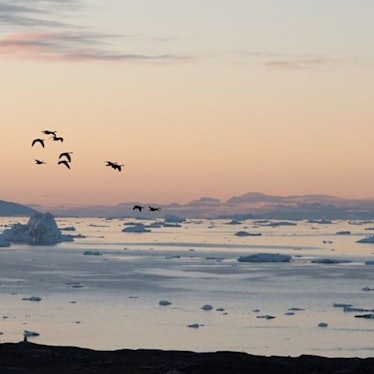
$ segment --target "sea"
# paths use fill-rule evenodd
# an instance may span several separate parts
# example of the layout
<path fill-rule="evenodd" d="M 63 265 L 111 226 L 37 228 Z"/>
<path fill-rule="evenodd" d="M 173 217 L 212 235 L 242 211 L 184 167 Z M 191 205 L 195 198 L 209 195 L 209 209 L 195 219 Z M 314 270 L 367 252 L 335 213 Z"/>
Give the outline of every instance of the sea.
<path fill-rule="evenodd" d="M 188 219 L 179 223 L 168 223 L 163 219 L 140 219 L 56 217 L 56 222 L 62 233 L 74 236 L 74 241 L 45 246 L 16 244 L 0 249 L 0 342 L 19 342 L 28 334 L 28 340 L 39 344 L 76 346 L 100 350 L 137 349 L 186 350 L 198 352 L 235 351 L 268 356 L 297 356 L 305 354 L 329 357 L 374 357 L 374 244 L 356 242 L 374 232 L 374 221 L 306 221 L 203 219 Z M 0 217 L 0 232 L 16 223 L 27 223 L 28 217 Z M 125 228 L 141 224 L 146 232 L 123 232 Z"/>

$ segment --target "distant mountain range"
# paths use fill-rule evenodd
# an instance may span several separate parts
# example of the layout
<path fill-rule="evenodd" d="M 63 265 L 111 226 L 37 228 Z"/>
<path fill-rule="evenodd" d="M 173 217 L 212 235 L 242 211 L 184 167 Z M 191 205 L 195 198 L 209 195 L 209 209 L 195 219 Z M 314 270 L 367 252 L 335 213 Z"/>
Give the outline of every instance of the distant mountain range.
<path fill-rule="evenodd" d="M 248 218 L 279 219 L 355 219 L 374 220 L 374 199 L 345 199 L 338 197 L 326 195 L 302 195 L 282 196 L 272 195 L 256 192 L 251 192 L 238 196 L 234 196 L 224 202 L 212 197 L 204 197 L 185 204 L 174 203 L 170 204 L 159 204 L 152 202 L 140 204 L 145 207 L 142 212 L 132 210 L 133 206 L 140 202 L 123 202 L 114 206 L 78 206 L 72 207 L 68 206 L 48 207 L 34 205 L 30 206 L 0 201 L 0 216 L 28 216 L 34 211 L 49 212 L 56 216 L 105 217 L 162 218 L 166 215 L 173 215 L 186 218 L 229 218 L 244 219 Z M 150 212 L 147 206 L 156 206 L 162 209 L 157 212 Z"/>
<path fill-rule="evenodd" d="M 12 202 L 9 202 L 0 200 L 0 216 L 29 216 L 36 211 L 32 208 L 24 205 Z"/>

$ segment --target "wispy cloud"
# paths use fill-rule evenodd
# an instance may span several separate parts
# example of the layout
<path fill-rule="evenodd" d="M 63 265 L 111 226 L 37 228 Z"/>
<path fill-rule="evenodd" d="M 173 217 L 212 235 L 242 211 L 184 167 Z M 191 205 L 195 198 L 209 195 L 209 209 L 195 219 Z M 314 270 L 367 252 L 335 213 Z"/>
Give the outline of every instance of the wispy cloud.
<path fill-rule="evenodd" d="M 291 58 L 275 59 L 264 62 L 264 65 L 271 69 L 280 69 L 301 70 L 308 69 L 323 68 L 327 67 L 331 64 L 330 60 L 326 58 L 316 57 L 295 57 Z"/>
<path fill-rule="evenodd" d="M 336 59 L 327 56 L 321 55 L 305 54 L 269 53 L 257 51 L 255 52 L 240 53 L 242 54 L 240 55 L 246 59 L 254 59 L 267 68 L 273 70 L 295 70 L 318 69 L 322 69 L 327 68 L 336 63 Z"/>
<path fill-rule="evenodd" d="M 146 53 L 147 49 L 143 45 L 142 53 L 127 51 L 129 45 L 134 46 L 135 36 L 123 35 L 116 35 L 89 29 L 78 24 L 68 23 L 60 19 L 74 19 L 74 17 L 66 17 L 77 11 L 83 11 L 84 3 L 80 0 L 12 0 L 0 0 L 0 29 L 6 30 L 6 34 L 0 37 L 0 55 L 26 59 L 36 59 L 60 61 L 119 61 L 156 62 L 165 63 L 187 61 L 190 57 L 167 53 Z M 147 44 L 147 39 L 137 36 L 139 44 Z M 151 38 L 153 44 L 156 38 Z M 133 43 L 126 43 L 131 39 Z M 12 32 L 8 33 L 11 28 Z"/>
<path fill-rule="evenodd" d="M 28 58 L 50 60 L 64 60 L 85 61 L 89 60 L 104 61 L 127 61 L 160 62 L 183 61 L 188 60 L 188 57 L 169 54 L 146 54 L 115 52 L 110 47 L 110 39 L 117 37 L 114 35 L 95 33 L 84 31 L 77 32 L 69 31 L 55 32 L 21 33 L 9 35 L 0 40 L 0 54 L 15 56 L 19 58 Z"/>

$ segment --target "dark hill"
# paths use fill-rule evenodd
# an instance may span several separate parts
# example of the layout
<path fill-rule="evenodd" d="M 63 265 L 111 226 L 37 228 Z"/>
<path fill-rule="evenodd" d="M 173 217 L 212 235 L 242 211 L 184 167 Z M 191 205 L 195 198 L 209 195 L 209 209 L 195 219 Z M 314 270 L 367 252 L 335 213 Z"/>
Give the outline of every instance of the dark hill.
<path fill-rule="evenodd" d="M 21 204 L 0 200 L 0 216 L 30 216 L 31 214 L 35 212 L 35 210 L 27 206 Z"/>

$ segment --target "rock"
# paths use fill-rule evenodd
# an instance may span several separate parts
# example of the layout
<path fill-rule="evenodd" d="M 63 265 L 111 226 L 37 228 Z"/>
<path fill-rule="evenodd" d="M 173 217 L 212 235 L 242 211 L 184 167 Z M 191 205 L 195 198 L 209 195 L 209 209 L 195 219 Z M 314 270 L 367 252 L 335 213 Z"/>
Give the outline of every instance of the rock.
<path fill-rule="evenodd" d="M 328 324 L 324 322 L 320 322 L 318 325 L 318 327 L 324 328 L 328 327 Z"/>

